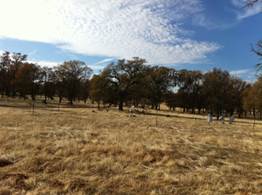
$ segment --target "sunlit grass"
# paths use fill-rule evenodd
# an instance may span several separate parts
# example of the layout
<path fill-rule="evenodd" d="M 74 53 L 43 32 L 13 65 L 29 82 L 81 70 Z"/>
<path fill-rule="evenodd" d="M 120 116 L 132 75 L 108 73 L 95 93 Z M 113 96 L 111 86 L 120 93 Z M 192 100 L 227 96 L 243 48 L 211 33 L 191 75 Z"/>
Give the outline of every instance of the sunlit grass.
<path fill-rule="evenodd" d="M 248 192 L 252 194 L 262 194 L 262 126 L 238 123 L 232 125 L 215 122 L 209 126 L 205 120 L 198 120 L 182 118 L 145 115 L 138 115 L 130 119 L 127 113 L 121 113 L 117 111 L 99 111 L 91 109 L 78 109 L 63 108 L 37 109 L 33 115 L 31 109 L 7 108 L 0 108 L 0 159 L 10 161 L 10 165 L 0 167 L 0 193 L 35 194 L 166 194 L 244 194 Z"/>

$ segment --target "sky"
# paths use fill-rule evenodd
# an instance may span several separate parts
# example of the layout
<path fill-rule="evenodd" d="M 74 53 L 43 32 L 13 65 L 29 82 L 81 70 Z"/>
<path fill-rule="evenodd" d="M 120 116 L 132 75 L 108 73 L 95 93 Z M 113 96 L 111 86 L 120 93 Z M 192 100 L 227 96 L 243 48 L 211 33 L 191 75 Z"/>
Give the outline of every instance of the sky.
<path fill-rule="evenodd" d="M 0 0 L 0 52 L 6 51 L 26 53 L 30 61 L 36 62 L 40 65 L 54 66 L 68 60 L 80 60 L 86 62 L 95 72 L 99 72 L 103 67 L 117 59 L 137 57 L 145 58 L 149 64 L 166 66 L 181 69 L 200 70 L 204 72 L 208 71 L 215 67 L 227 70 L 232 74 L 238 76 L 247 81 L 255 81 L 255 65 L 260 61 L 251 50 L 252 44 L 255 45 L 258 40 L 262 38 L 262 1 L 253 7 L 243 8 L 243 0 L 22 0 Z"/>

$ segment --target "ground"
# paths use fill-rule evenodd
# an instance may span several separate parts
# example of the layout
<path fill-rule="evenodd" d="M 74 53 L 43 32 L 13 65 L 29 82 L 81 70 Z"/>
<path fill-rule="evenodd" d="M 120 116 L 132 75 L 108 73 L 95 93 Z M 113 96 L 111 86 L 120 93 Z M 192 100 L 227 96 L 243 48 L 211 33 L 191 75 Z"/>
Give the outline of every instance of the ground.
<path fill-rule="evenodd" d="M 262 194 L 262 126 L 247 123 L 223 124 L 216 122 L 210 125 L 204 120 L 175 117 L 171 113 L 166 116 L 146 115 L 140 115 L 130 118 L 127 113 L 121 113 L 116 110 L 100 111 L 90 108 L 61 108 L 37 109 L 33 115 L 30 108 L 7 108 L 0 107 L 0 194 L 129 194 L 237 194 Z"/>

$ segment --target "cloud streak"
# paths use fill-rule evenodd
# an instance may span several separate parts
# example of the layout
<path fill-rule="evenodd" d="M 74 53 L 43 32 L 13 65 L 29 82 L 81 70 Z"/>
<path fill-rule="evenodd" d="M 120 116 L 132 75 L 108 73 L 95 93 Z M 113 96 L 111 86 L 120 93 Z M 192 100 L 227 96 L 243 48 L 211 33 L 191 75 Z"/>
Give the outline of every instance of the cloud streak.
<path fill-rule="evenodd" d="M 256 71 L 253 69 L 241 69 L 237 70 L 234 70 L 230 71 L 230 74 L 237 77 L 241 78 L 246 81 L 250 83 L 253 83 L 256 79 Z"/>
<path fill-rule="evenodd" d="M 0 29 L 0 36 L 32 41 L 37 41 L 55 44 L 61 48 L 76 53 L 99 56 L 107 56 L 111 58 L 129 58 L 137 56 L 147 59 L 149 63 L 158 64 L 171 64 L 192 63 L 206 58 L 208 54 L 216 51 L 219 47 L 216 43 L 201 41 L 196 41 L 187 36 L 187 30 L 183 28 L 183 21 L 203 11 L 201 0 L 151 0 L 149 1 L 139 0 L 57 0 L 0 0 L 1 5 L 0 10 L 0 24 L 5 27 Z"/>
<path fill-rule="evenodd" d="M 262 12 L 262 1 L 258 1 L 257 3 L 252 6 L 248 7 L 245 7 L 245 0 L 231 0 L 233 5 L 238 9 L 241 9 L 241 11 L 237 11 L 237 18 L 240 20 L 256 15 Z"/>

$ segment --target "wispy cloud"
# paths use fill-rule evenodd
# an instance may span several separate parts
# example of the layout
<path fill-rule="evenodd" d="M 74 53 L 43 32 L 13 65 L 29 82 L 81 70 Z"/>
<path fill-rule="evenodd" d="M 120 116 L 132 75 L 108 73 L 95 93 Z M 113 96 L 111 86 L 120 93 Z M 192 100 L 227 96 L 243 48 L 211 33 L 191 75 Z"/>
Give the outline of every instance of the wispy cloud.
<path fill-rule="evenodd" d="M 31 57 L 35 56 L 38 52 L 36 49 L 32 51 L 27 54 L 27 55 Z"/>
<path fill-rule="evenodd" d="M 246 81 L 251 83 L 255 81 L 256 79 L 256 71 L 253 69 L 241 69 L 237 70 L 234 70 L 230 71 L 230 74 L 237 77 L 241 78 Z"/>
<path fill-rule="evenodd" d="M 250 69 L 239 69 L 241 70 L 236 70 L 230 71 L 230 74 L 238 76 L 239 75 L 244 75 L 251 72 L 252 71 L 254 70 Z"/>
<path fill-rule="evenodd" d="M 56 44 L 60 47 L 76 53 L 123 58 L 130 58 L 136 56 L 146 58 L 150 63 L 159 64 L 193 63 L 206 58 L 209 53 L 216 51 L 219 47 L 216 43 L 201 41 L 197 41 L 187 36 L 187 30 L 182 27 L 184 20 L 202 12 L 201 0 L 123 0 L 52 0 L 0 0 L 1 5 L 0 10 L 0 24 L 6 28 L 0 28 L 0 36 L 32 41 L 38 41 Z"/>
<path fill-rule="evenodd" d="M 200 14 L 196 14 L 192 19 L 192 21 L 193 25 L 194 25 L 206 28 L 210 30 L 218 28 L 221 28 L 221 25 L 218 25 L 210 21 L 206 15 L 202 13 L 198 13 Z"/>
<path fill-rule="evenodd" d="M 108 58 L 97 62 L 93 64 L 87 65 L 96 73 L 102 70 L 109 64 L 116 61 L 116 59 L 114 58 Z"/>
<path fill-rule="evenodd" d="M 117 59 L 113 58 L 109 58 L 102 60 L 95 63 L 94 66 L 101 66 L 108 65 L 108 64 L 113 62 Z"/>
<path fill-rule="evenodd" d="M 244 0 L 231 0 L 232 4 L 239 10 L 235 13 L 237 13 L 237 17 L 239 20 L 247 18 L 258 14 L 262 13 L 262 1 L 258 1 L 257 3 L 252 6 L 246 7 L 245 4 L 246 1 Z"/>

